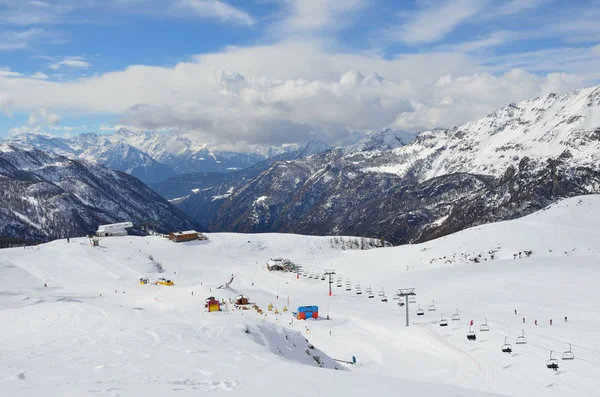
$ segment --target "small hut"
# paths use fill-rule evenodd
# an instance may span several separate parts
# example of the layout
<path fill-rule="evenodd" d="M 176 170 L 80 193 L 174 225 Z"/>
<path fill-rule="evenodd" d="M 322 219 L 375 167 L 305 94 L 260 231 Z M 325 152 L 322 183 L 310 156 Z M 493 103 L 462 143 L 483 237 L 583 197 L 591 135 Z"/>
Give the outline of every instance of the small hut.
<path fill-rule="evenodd" d="M 207 308 L 208 312 L 214 312 L 219 311 L 221 310 L 220 305 L 221 305 L 220 301 L 213 296 L 210 297 L 206 299 L 205 308 Z"/>
<path fill-rule="evenodd" d="M 235 304 L 238 305 L 248 305 L 249 303 L 249 298 L 246 297 L 242 295 L 240 295 L 236 297 Z"/>

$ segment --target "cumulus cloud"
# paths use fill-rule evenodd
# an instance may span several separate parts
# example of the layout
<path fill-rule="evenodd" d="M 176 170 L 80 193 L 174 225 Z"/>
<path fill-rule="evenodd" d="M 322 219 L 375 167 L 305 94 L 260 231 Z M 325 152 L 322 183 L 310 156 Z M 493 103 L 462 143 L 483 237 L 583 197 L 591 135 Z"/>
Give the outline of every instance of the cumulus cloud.
<path fill-rule="evenodd" d="M 444 52 L 407 55 L 391 59 L 357 53 L 330 52 L 313 41 L 290 41 L 277 44 L 247 48 L 230 47 L 223 51 L 195 57 L 192 62 L 181 63 L 172 67 L 131 66 L 126 69 L 72 81 L 63 82 L 17 77 L 0 79 L 0 91 L 13 100 L 15 110 L 35 112 L 40 108 L 50 108 L 74 115 L 106 114 L 121 115 L 120 123 L 140 129 L 193 133 L 200 138 L 217 144 L 301 142 L 317 138 L 332 144 L 342 143 L 354 137 L 356 132 L 392 127 L 415 131 L 427 128 L 454 126 L 483 116 L 501 106 L 550 92 L 563 92 L 582 87 L 585 78 L 571 73 L 549 74 L 532 74 L 516 68 L 493 75 L 474 58 L 463 54 Z"/>
<path fill-rule="evenodd" d="M 36 127 L 49 126 L 51 127 L 57 125 L 61 121 L 62 117 L 54 113 L 50 113 L 43 108 L 41 108 L 35 112 L 31 113 L 27 123 L 29 127 Z"/>

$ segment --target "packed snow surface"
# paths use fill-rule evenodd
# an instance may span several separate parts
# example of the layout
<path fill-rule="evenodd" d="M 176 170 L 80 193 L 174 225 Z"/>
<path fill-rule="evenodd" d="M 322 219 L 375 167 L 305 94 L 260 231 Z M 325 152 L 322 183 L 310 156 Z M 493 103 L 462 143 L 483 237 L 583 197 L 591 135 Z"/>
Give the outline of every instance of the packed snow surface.
<path fill-rule="evenodd" d="M 0 394 L 10 396 L 193 396 L 215 394 L 254 396 L 487 396 L 597 396 L 600 389 L 600 289 L 600 196 L 587 196 L 565 200 L 539 212 L 518 220 L 477 227 L 424 244 L 359 251 L 340 248 L 347 246 L 331 238 L 273 234 L 207 234 L 208 240 L 175 244 L 162 237 L 102 237 L 99 247 L 91 247 L 87 238 L 59 240 L 32 248 L 0 250 Z M 267 272 L 266 260 L 281 256 L 303 265 L 307 276 L 297 279 L 295 273 Z M 405 310 L 393 297 L 396 288 L 415 288 L 416 303 L 409 305 L 411 327 L 405 327 Z M 290 312 L 303 305 L 319 305 L 319 320 L 293 321 Z M 229 301 L 243 293 L 264 312 L 238 310 Z M 221 312 L 207 313 L 203 303 L 210 295 L 226 301 Z M 336 269 L 330 298 L 327 282 L 307 275 L 321 275 L 327 269 Z M 559 362 L 558 372 L 545 368 L 552 349 Z M 175 286 L 152 285 L 160 276 L 175 281 Z M 466 340 L 470 320 L 474 320 L 475 341 Z M 500 352 L 506 336 L 514 351 L 510 354 Z M 570 343 L 576 359 L 561 360 Z M 230 289 L 216 289 L 234 274 Z M 524 333 L 528 343 L 516 345 L 516 338 Z M 479 331 L 486 318 L 491 331 Z M 439 327 L 441 316 L 448 319 L 448 327 Z M 148 277 L 152 283 L 141 286 L 139 278 Z M 370 285 L 375 298 L 369 299 L 366 290 Z M 354 365 L 336 360 L 351 361 L 354 355 L 358 362 Z M 356 285 L 360 283 L 363 293 L 356 295 Z M 426 314 L 416 316 L 419 304 Z M 458 308 L 459 320 L 451 320 Z"/>

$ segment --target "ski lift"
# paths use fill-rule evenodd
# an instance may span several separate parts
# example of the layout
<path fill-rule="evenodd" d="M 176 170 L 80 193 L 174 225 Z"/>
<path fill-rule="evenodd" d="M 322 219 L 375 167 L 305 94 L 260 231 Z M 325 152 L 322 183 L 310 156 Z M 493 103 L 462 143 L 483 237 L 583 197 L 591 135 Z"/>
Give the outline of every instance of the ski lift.
<path fill-rule="evenodd" d="M 394 300 L 396 300 L 400 299 L 400 296 L 398 294 L 394 294 L 393 297 Z"/>
<path fill-rule="evenodd" d="M 379 296 L 383 297 L 384 296 L 385 296 L 384 288 L 382 287 L 381 291 L 379 292 Z"/>
<path fill-rule="evenodd" d="M 512 345 L 507 343 L 507 337 L 505 337 L 504 345 L 502 347 L 502 352 L 507 353 L 511 353 L 512 351 Z"/>
<path fill-rule="evenodd" d="M 374 298 L 374 296 L 375 296 L 370 287 L 367 290 L 368 298 Z"/>
<path fill-rule="evenodd" d="M 475 341 L 476 339 L 476 334 L 475 332 L 471 330 L 471 326 L 469 326 L 469 331 L 466 336 L 467 336 L 467 339 L 470 340 Z"/>
<path fill-rule="evenodd" d="M 323 276 L 322 274 L 321 279 L 321 281 L 324 281 L 326 279 L 324 274 Z"/>
<path fill-rule="evenodd" d="M 448 322 L 446 318 L 445 320 L 443 313 L 441 316 L 441 320 L 440 321 L 439 326 L 443 327 L 448 326 Z"/>
<path fill-rule="evenodd" d="M 340 284 L 339 282 L 337 285 L 338 288 L 341 288 L 342 286 L 341 282 Z"/>
<path fill-rule="evenodd" d="M 428 311 L 436 311 L 436 307 L 434 303 L 435 303 L 433 299 L 432 302 L 432 304 L 428 307 Z"/>
<path fill-rule="evenodd" d="M 310 279 L 314 278 L 314 274 L 312 273 L 310 273 L 308 277 L 308 278 L 312 278 Z"/>
<path fill-rule="evenodd" d="M 358 284 L 355 286 L 356 292 L 357 295 L 362 295 L 362 292 L 360 284 Z"/>
<path fill-rule="evenodd" d="M 522 330 L 522 335 L 516 338 L 516 344 L 526 344 L 527 342 L 527 341 L 524 335 L 524 330 Z"/>
<path fill-rule="evenodd" d="M 571 349 L 571 343 L 569 343 L 569 350 L 564 352 L 563 355 L 562 360 L 572 360 L 575 358 L 574 354 Z"/>
<path fill-rule="evenodd" d="M 425 314 L 424 310 L 422 309 L 420 305 L 418 305 L 418 309 L 416 314 L 419 316 L 421 316 Z"/>
<path fill-rule="evenodd" d="M 559 369 L 558 360 L 553 358 L 552 357 L 552 353 L 553 351 L 551 349 L 550 354 L 550 358 L 546 363 L 546 367 L 555 371 L 556 371 Z"/>
<path fill-rule="evenodd" d="M 400 300 L 398 303 L 398 306 L 401 307 L 405 306 L 405 303 L 404 302 Z"/>
<path fill-rule="evenodd" d="M 456 314 L 454 314 L 452 315 L 452 319 L 453 321 L 457 321 L 460 320 L 460 317 L 458 309 L 456 309 Z"/>
<path fill-rule="evenodd" d="M 383 295 L 381 298 L 381 301 L 384 302 L 388 302 L 388 300 L 387 296 Z"/>
<path fill-rule="evenodd" d="M 302 277 L 305 278 L 309 277 L 308 276 L 308 274 L 306 273 L 302 273 Z"/>
<path fill-rule="evenodd" d="M 411 295 L 410 297 L 409 295 L 409 303 L 416 303 L 417 301 L 416 302 L 416 297 Z"/>
<path fill-rule="evenodd" d="M 489 331 L 490 329 L 489 325 L 487 323 L 487 317 L 485 320 L 485 324 L 482 324 L 480 327 L 480 331 Z"/>

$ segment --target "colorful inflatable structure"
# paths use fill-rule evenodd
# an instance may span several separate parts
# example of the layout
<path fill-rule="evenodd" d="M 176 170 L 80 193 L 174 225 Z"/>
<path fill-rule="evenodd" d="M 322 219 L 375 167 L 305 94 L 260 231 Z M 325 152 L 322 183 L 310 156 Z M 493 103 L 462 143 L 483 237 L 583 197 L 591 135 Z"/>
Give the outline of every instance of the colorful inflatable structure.
<path fill-rule="evenodd" d="M 318 317 L 318 306 L 299 306 L 296 313 L 296 318 L 299 320 L 305 320 L 309 318 L 312 318 L 317 319 Z"/>

